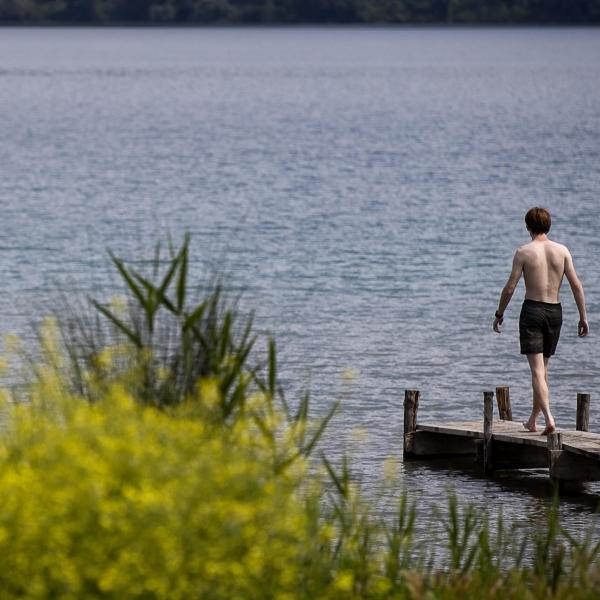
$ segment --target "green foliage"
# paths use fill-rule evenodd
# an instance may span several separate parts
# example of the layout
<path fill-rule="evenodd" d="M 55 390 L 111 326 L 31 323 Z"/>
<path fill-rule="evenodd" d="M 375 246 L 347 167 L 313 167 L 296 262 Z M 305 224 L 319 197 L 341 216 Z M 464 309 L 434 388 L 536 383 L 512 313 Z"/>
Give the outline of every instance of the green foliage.
<path fill-rule="evenodd" d="M 478 528 L 480 521 L 479 517 L 472 506 L 467 506 L 463 514 L 459 514 L 457 499 L 452 493 L 449 497 L 448 512 L 448 516 L 445 526 L 451 567 L 453 571 L 457 572 L 463 575 L 472 569 L 477 552 L 480 548 L 476 542 L 477 530 L 483 533 L 487 536 L 487 528 Z"/>
<path fill-rule="evenodd" d="M 0 439 L 0 583 L 2 598 L 115 599 L 170 599 L 207 598 L 213 600 L 280 598 L 315 600 L 442 598 L 448 599 L 511 598 L 593 598 L 600 576 L 595 562 L 599 548 L 589 535 L 581 539 L 560 536 L 556 509 L 540 522 L 540 533 L 532 545 L 533 566 L 518 566 L 515 558 L 503 565 L 497 557 L 506 555 L 507 534 L 500 523 L 495 531 L 469 506 L 461 508 L 451 495 L 446 519 L 425 543 L 415 541 L 415 525 L 421 515 L 403 494 L 391 520 L 376 517 L 352 480 L 347 461 L 337 468 L 325 460 L 326 474 L 318 474 L 305 459 L 298 459 L 285 469 L 273 468 L 273 438 L 281 453 L 296 437 L 284 428 L 267 436 L 251 416 L 267 398 L 257 399 L 232 427 L 215 426 L 195 417 L 185 404 L 163 411 L 141 406 L 116 382 L 92 405 L 68 393 L 56 371 L 44 365 L 24 404 L 1 403 L 4 426 Z M 446 533 L 449 552 L 428 565 L 423 558 L 429 542 L 436 543 Z M 276 412 L 271 424 L 279 428 Z"/>
<path fill-rule="evenodd" d="M 553 23 L 588 23 L 600 21 L 600 0 L 546 0 L 542 1 L 526 0 L 0 0 L 0 22 L 137 22 L 260 23 L 280 22 L 285 23 L 461 23 L 482 22 L 489 23 L 518 22 Z"/>
<path fill-rule="evenodd" d="M 55 316 L 57 327 L 47 324 L 41 335 L 42 361 L 33 368 L 43 378 L 48 367 L 54 372 L 65 389 L 94 403 L 101 399 L 117 383 L 139 404 L 164 409 L 183 405 L 197 417 L 218 426 L 230 426 L 249 415 L 271 450 L 271 459 L 276 471 L 282 471 L 298 460 L 311 454 L 337 408 L 335 402 L 320 421 L 309 420 L 310 394 L 305 392 L 292 410 L 278 381 L 275 340 L 269 339 L 265 364 L 252 355 L 255 339 L 252 314 L 241 318 L 234 302 L 230 301 L 219 282 L 209 286 L 199 300 L 190 301 L 189 268 L 189 237 L 176 252 L 170 244 L 169 259 L 162 260 L 160 244 L 156 247 L 149 274 L 142 274 L 111 253 L 111 259 L 127 293 L 107 303 L 91 299 L 91 305 L 98 312 L 91 316 L 85 311 L 70 309 L 59 311 Z M 288 435 L 290 444 L 280 445 L 280 438 Z"/>
<path fill-rule="evenodd" d="M 193 396 L 199 379 L 212 378 L 219 386 L 220 402 L 218 418 L 227 419 L 243 408 L 243 402 L 249 395 L 253 384 L 260 385 L 258 374 L 261 369 L 260 363 L 250 365 L 251 353 L 256 340 L 252 332 L 252 315 L 241 317 L 236 310 L 235 303 L 229 300 L 219 282 L 214 283 L 198 301 L 192 302 L 189 281 L 189 238 L 186 237 L 177 253 L 171 248 L 169 257 L 164 261 L 158 244 L 149 274 L 131 268 L 121 259 L 111 254 L 111 260 L 123 283 L 125 294 L 104 304 L 92 298 L 91 304 L 98 313 L 90 315 L 88 310 L 62 310 L 56 313 L 64 349 L 70 360 L 65 374 L 75 392 L 93 401 L 105 385 L 116 379 L 122 380 L 125 373 L 131 373 L 129 391 L 140 403 L 163 407 L 176 405 Z"/>
<path fill-rule="evenodd" d="M 271 468 L 269 449 L 242 427 L 231 430 L 213 429 L 179 411 L 170 414 L 140 407 L 117 385 L 92 407 L 64 394 L 49 377 L 36 391 L 34 404 L 8 409 L 8 424 L 0 445 L 0 586 L 3 598 L 183 598 L 228 598 L 295 597 L 295 590 L 304 586 L 306 599 L 331 584 L 331 575 L 319 567 L 320 549 L 312 533 L 319 526 L 307 515 L 299 490 L 303 468 L 298 462 L 293 471 L 275 474 Z M 304 569 L 312 572 L 313 580 L 304 582 Z"/>
<path fill-rule="evenodd" d="M 535 535 L 506 526 L 500 516 L 492 527 L 487 516 L 450 495 L 445 513 L 432 521 L 427 532 L 417 531 L 421 515 L 405 491 L 386 501 L 393 513 L 381 516 L 362 495 L 346 456 L 336 465 L 322 454 L 321 467 L 310 457 L 335 411 L 334 405 L 322 420 L 311 420 L 308 393 L 293 411 L 278 382 L 276 343 L 270 339 L 264 364 L 249 362 L 254 341 L 250 318 L 237 327 L 238 315 L 217 284 L 198 303 L 189 301 L 189 244 L 187 240 L 163 262 L 158 248 L 150 275 L 140 273 L 115 256 L 112 260 L 128 292 L 127 301 L 92 304 L 98 312 L 88 319 L 46 320 L 40 332 L 40 352 L 30 363 L 29 380 L 19 394 L 7 391 L 0 393 L 0 588 L 2 598 L 115 599 L 206 599 L 372 600 L 422 598 L 467 599 L 594 598 L 600 579 L 600 543 L 591 528 L 582 538 L 567 534 L 560 528 L 557 499 L 540 521 Z M 394 461 L 385 464 L 388 486 L 394 486 Z M 163 349 L 164 331 L 170 343 Z M 446 548 L 436 557 L 433 548 Z"/>
<path fill-rule="evenodd" d="M 558 502 L 556 498 L 550 510 L 548 517 L 547 526 L 536 533 L 534 537 L 534 545 L 533 566 L 535 574 L 542 580 L 545 580 L 546 586 L 555 592 L 560 582 L 564 575 L 565 563 L 565 546 L 559 536 L 560 532 L 558 513 Z"/>

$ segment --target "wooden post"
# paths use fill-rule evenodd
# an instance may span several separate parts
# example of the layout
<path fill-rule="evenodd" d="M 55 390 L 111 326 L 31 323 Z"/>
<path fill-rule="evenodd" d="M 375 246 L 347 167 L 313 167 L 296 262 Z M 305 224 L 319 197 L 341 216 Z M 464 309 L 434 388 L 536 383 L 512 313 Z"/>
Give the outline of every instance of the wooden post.
<path fill-rule="evenodd" d="M 589 431 L 589 417 L 590 395 L 589 393 L 577 393 L 577 401 L 576 424 L 576 430 L 581 431 Z"/>
<path fill-rule="evenodd" d="M 492 438 L 493 416 L 493 400 L 494 392 L 484 392 L 484 432 L 483 455 L 483 466 L 486 473 L 491 472 L 492 468 Z"/>
<path fill-rule="evenodd" d="M 418 407 L 420 395 L 419 390 L 405 390 L 404 407 L 404 435 L 403 454 L 404 458 L 410 457 L 413 453 L 414 433 L 416 431 Z"/>
<path fill-rule="evenodd" d="M 562 434 L 557 432 L 548 435 L 547 437 L 548 459 L 549 473 L 551 481 L 557 481 L 558 461 L 562 452 Z"/>
<path fill-rule="evenodd" d="M 500 387 L 496 387 L 496 396 L 499 414 L 500 419 L 506 421 L 512 421 L 512 411 L 509 393 L 509 387 L 505 386 Z"/>

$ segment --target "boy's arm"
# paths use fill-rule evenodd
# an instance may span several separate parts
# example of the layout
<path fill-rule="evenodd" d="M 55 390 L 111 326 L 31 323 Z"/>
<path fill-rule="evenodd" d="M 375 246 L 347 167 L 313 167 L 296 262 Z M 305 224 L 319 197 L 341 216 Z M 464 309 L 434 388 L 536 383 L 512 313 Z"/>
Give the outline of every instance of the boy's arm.
<path fill-rule="evenodd" d="M 493 326 L 494 331 L 500 333 L 500 326 L 502 325 L 504 312 L 512 297 L 523 272 L 524 262 L 522 252 L 521 253 L 518 248 L 514 255 L 511 273 L 501 293 L 500 299 Z"/>
<path fill-rule="evenodd" d="M 583 286 L 576 273 L 571 255 L 567 248 L 565 258 L 565 275 L 570 285 L 579 313 L 578 335 L 582 337 L 587 335 L 589 331 L 589 325 L 587 320 L 587 316 Z"/>

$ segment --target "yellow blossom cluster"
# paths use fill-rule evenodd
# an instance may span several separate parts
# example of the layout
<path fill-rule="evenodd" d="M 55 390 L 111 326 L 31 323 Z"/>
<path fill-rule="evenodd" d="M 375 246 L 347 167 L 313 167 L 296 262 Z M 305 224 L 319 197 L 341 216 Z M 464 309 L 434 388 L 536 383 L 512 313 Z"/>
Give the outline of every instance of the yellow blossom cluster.
<path fill-rule="evenodd" d="M 403 496 L 391 522 L 383 523 L 361 497 L 345 457 L 340 468 L 323 457 L 323 472 L 308 463 L 314 426 L 305 414 L 309 405 L 303 404 L 296 419 L 276 406 L 271 386 L 243 387 L 244 396 L 232 418 L 221 418 L 224 399 L 218 375 L 199 380 L 196 395 L 176 406 L 157 408 L 136 398 L 143 369 L 119 370 L 113 366 L 125 356 L 123 348 L 106 348 L 99 359 L 103 367 L 95 373 L 93 402 L 78 396 L 69 385 L 59 347 L 53 341 L 55 323 L 44 323 L 41 359 L 23 395 L 0 389 L 0 599 L 117 600 L 365 600 L 522 598 L 595 598 L 600 575 L 595 563 L 600 546 L 593 538 L 571 542 L 568 552 L 552 538 L 557 523 L 550 519 L 546 537 L 535 538 L 534 569 L 504 566 L 501 528 L 493 540 L 485 519 L 476 518 L 471 506 L 461 518 L 454 498 L 445 528 L 451 562 L 447 568 L 434 571 L 425 564 L 427 541 L 415 546 L 413 536 L 416 513 Z M 398 464 L 390 459 L 382 465 L 386 485 L 398 486 Z"/>
<path fill-rule="evenodd" d="M 22 406 L 3 405 L 4 431 L 0 441 L 0 588 L 3 598 L 203 598 L 242 599 L 267 597 L 294 598 L 317 594 L 314 582 L 304 581 L 307 569 L 319 575 L 319 587 L 324 590 L 330 577 L 319 561 L 319 539 L 312 536 L 316 524 L 306 509 L 306 499 L 298 494 L 299 480 L 292 470 L 283 476 L 273 472 L 269 449 L 232 432 L 205 425 L 199 420 L 138 406 L 121 387 L 115 385 L 102 401 L 92 406 L 65 393 L 59 398 L 56 388 L 38 390 L 37 401 Z"/>

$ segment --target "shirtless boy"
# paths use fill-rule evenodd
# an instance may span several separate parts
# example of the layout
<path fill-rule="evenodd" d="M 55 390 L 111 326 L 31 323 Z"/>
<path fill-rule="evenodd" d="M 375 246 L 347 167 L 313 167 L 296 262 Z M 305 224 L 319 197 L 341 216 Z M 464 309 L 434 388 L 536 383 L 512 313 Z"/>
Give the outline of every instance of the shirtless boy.
<path fill-rule="evenodd" d="M 541 411 L 545 419 L 545 428 L 541 435 L 547 435 L 555 431 L 555 421 L 549 407 L 548 368 L 549 359 L 555 353 L 562 323 L 562 309 L 559 300 L 559 292 L 564 275 L 568 280 L 579 312 L 578 335 L 582 337 L 588 335 L 589 327 L 587 319 L 583 286 L 577 276 L 569 250 L 565 246 L 552 241 L 547 236 L 551 226 L 551 215 L 545 208 L 533 207 L 526 213 L 525 222 L 532 241 L 518 248 L 514 256 L 511 274 L 502 291 L 493 326 L 495 332 L 500 333 L 504 312 L 510 301 L 522 274 L 525 282 L 525 299 L 520 313 L 519 326 L 521 354 L 526 354 L 532 374 L 533 406 L 529 419 L 522 424 L 529 431 L 536 432 L 536 418 Z"/>

